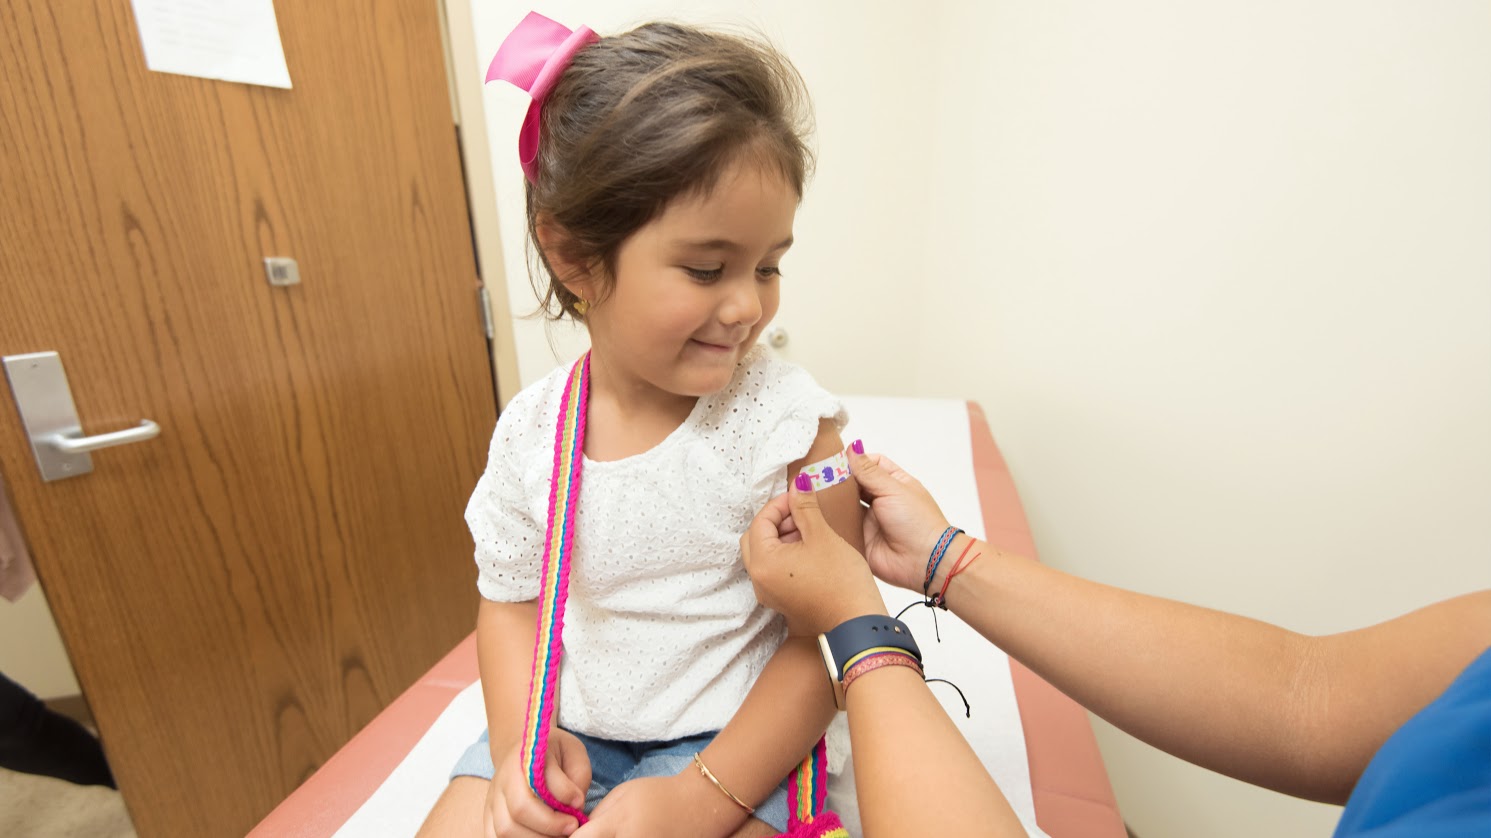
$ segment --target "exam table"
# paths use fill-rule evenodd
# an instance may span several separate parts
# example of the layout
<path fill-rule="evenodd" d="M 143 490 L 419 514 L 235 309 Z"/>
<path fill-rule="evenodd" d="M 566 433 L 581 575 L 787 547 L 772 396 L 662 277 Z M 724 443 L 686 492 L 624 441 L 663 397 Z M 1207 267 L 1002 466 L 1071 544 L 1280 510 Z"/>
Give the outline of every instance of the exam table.
<path fill-rule="evenodd" d="M 939 612 L 935 638 L 929 609 L 916 607 L 905 615 L 925 653 L 928 675 L 957 681 L 972 702 L 972 718 L 964 718 L 962 703 L 951 691 L 934 684 L 934 691 L 985 762 L 1032 833 L 1061 838 L 1123 838 L 1126 833 L 1086 712 L 1070 699 L 978 636 L 950 614 Z M 483 728 L 474 636 L 468 636 L 334 755 L 251 832 L 251 838 L 331 838 L 335 836 L 412 836 L 443 787 L 454 758 Z M 848 398 L 851 421 L 844 439 L 864 438 L 867 449 L 888 454 L 932 490 L 949 519 L 997 547 L 1034 557 L 1036 550 L 1011 475 L 993 439 L 980 406 L 971 402 L 920 399 Z M 830 779 L 830 805 L 840 811 L 854 834 L 858 818 L 837 774 Z M 918 598 L 904 591 L 882 588 L 893 614 Z"/>

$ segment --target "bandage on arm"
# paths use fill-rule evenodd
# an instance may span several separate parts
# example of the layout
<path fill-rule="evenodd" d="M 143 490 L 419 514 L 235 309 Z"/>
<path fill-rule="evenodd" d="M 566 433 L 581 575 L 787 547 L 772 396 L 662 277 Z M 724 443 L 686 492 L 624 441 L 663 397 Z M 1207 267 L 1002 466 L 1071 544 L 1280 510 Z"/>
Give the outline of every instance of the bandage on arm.
<path fill-rule="evenodd" d="M 820 461 L 804 467 L 800 472 L 807 475 L 812 482 L 812 491 L 817 492 L 845 482 L 850 476 L 847 458 L 844 452 L 840 451 Z"/>

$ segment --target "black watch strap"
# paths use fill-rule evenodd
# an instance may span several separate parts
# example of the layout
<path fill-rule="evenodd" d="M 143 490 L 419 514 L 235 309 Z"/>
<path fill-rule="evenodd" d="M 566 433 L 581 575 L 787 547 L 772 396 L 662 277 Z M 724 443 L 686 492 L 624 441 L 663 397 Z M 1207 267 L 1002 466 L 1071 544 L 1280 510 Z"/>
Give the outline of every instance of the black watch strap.
<path fill-rule="evenodd" d="M 833 657 L 839 679 L 843 678 L 845 666 L 851 658 L 869 649 L 879 647 L 890 647 L 905 651 L 920 662 L 921 653 L 908 627 L 899 620 L 883 615 L 867 615 L 850 619 L 823 635 Z"/>

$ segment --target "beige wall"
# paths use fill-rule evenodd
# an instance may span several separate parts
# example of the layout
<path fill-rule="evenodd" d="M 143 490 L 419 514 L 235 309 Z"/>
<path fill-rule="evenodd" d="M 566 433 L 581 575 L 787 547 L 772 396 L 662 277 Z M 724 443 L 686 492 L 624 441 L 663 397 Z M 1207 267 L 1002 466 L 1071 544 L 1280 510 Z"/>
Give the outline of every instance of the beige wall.
<path fill-rule="evenodd" d="M 0 672 L 43 698 L 77 695 L 79 689 L 53 618 L 39 586 L 33 584 L 13 602 L 0 598 Z M 21 536 L 4 475 L 0 475 L 0 550 L 8 561 L 20 562 Z M 5 574 L 14 587 L 23 579 L 33 575 L 12 563 Z M 8 397 L 9 387 L 1 391 Z"/>
<path fill-rule="evenodd" d="M 1467 589 L 1491 587 L 1491 5 L 1481 2 L 1285 2 L 1201 4 L 1170 2 L 962 4 L 961 26 L 943 26 L 946 91 L 937 112 L 932 227 L 946 247 L 928 248 L 940 291 L 923 299 L 916 392 L 972 395 L 983 401 L 1014 470 L 1046 561 L 1091 578 L 1241 613 L 1312 633 L 1360 626 Z M 1333 811 L 1257 790 L 1189 767 L 1100 725 L 1100 736 L 1126 816 L 1142 836 L 1327 835 Z"/>
<path fill-rule="evenodd" d="M 1360 626 L 1491 581 L 1491 7 L 1482 0 L 1195 3 L 1176 0 L 1097 2 L 883 3 L 537 3 L 550 17 L 607 31 L 657 16 L 757 25 L 789 53 L 806 77 L 818 106 L 820 169 L 799 217 L 781 318 L 793 338 L 788 352 L 841 392 L 971 397 L 982 402 L 1014 471 L 1046 561 L 1094 579 L 1257 617 L 1310 633 Z M 1253 789 L 1162 755 L 1099 722 L 1099 736 L 1127 819 L 1142 836 L 1328 835 L 1336 810 Z M 533 307 L 521 259 L 521 176 L 512 160 L 522 94 L 493 84 L 486 96 L 515 311 Z M 479 53 L 487 58 L 528 6 L 474 3 Z M 554 365 L 541 324 L 518 323 L 518 353 L 525 383 Z M 581 342 L 561 334 L 561 356 L 572 356 Z"/>
<path fill-rule="evenodd" d="M 15 603 L 0 600 L 0 672 L 43 698 L 77 695 L 80 691 L 50 611 L 39 587 L 33 587 Z"/>

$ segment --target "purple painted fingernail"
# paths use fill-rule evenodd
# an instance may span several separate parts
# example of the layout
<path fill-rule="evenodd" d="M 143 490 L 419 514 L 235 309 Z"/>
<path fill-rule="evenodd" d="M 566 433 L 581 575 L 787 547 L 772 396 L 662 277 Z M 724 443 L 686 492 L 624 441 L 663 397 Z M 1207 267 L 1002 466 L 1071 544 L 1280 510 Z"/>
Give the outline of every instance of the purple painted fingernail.
<path fill-rule="evenodd" d="M 810 477 L 805 473 L 800 473 L 795 479 L 795 483 L 796 489 L 800 492 L 808 492 L 812 491 L 812 482 Z"/>
<path fill-rule="evenodd" d="M 853 451 L 857 454 L 864 455 L 864 448 L 863 441 L 859 439 L 855 439 L 851 445 Z"/>

